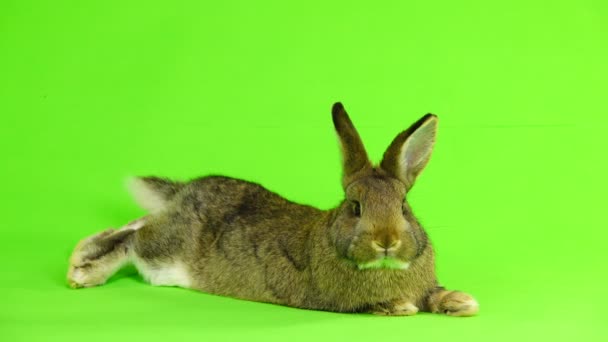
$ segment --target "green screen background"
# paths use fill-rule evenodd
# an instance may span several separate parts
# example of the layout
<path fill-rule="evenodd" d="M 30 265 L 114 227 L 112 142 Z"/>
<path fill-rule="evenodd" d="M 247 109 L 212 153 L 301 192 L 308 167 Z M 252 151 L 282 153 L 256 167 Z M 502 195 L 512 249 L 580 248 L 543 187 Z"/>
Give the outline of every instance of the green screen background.
<path fill-rule="evenodd" d="M 3 0 L 0 5 L 0 133 L 2 192 L 2 220 L 0 242 L 0 339 L 4 341 L 243 340 L 290 341 L 453 340 L 479 341 L 548 340 L 606 340 L 606 193 L 608 9 L 604 1 L 397 1 L 393 2 L 311 1 L 300 2 L 20 1 Z M 225 298 L 177 288 L 153 288 L 126 270 L 102 287 L 73 291 L 64 284 L 68 257 L 77 240 L 108 227 L 117 227 L 143 214 L 124 190 L 124 179 L 131 175 L 159 175 L 182 179 L 215 173 L 256 181 L 292 200 L 329 209 L 341 200 L 339 152 L 330 117 L 331 103 L 342 100 L 358 128 L 371 156 L 377 161 L 394 136 L 427 111 L 441 118 L 434 156 L 408 199 L 436 245 L 439 280 L 449 288 L 465 290 L 476 296 L 482 308 L 478 317 L 462 319 L 428 314 L 398 318 L 316 312 Z"/>

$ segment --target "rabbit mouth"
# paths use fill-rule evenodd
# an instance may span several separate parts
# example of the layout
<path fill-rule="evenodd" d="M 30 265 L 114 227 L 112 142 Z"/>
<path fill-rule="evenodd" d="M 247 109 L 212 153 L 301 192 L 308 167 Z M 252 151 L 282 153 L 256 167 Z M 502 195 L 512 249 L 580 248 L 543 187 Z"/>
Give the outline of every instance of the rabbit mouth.
<path fill-rule="evenodd" d="M 385 269 L 404 270 L 409 269 L 410 263 L 399 260 L 393 257 L 385 256 L 366 263 L 361 263 L 357 265 L 359 270 L 372 269 Z"/>

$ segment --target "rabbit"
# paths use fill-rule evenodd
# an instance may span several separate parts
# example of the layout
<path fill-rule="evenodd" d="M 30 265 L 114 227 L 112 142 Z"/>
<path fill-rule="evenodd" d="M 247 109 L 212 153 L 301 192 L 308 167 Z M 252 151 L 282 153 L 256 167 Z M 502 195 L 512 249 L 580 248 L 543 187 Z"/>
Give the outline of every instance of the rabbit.
<path fill-rule="evenodd" d="M 157 177 L 133 178 L 131 188 L 136 201 L 150 213 L 116 230 L 110 229 L 80 241 L 71 256 L 67 279 L 70 287 L 79 288 L 101 285 L 125 264 L 133 264 L 144 279 L 152 285 L 182 287 L 235 298 L 307 309 L 349 313 L 372 313 L 382 315 L 413 315 L 420 311 L 459 316 L 472 316 L 478 312 L 479 305 L 473 297 L 463 292 L 446 290 L 436 280 L 433 248 L 426 233 L 413 214 L 406 198 L 416 179 L 428 162 L 435 142 L 438 118 L 432 114 L 425 115 L 394 139 L 386 151 L 380 164 L 374 166 L 370 161 L 360 138 L 342 104 L 333 104 L 332 119 L 340 142 L 343 168 L 342 185 L 345 197 L 335 209 L 324 210 L 291 202 L 255 183 L 221 176 L 207 176 L 184 183 Z"/>

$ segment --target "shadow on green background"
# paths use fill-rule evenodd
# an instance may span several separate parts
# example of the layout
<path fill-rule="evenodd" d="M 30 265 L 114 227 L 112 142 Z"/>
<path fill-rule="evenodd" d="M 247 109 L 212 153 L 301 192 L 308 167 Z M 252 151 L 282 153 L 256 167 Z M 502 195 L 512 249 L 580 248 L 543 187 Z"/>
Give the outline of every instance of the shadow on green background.
<path fill-rule="evenodd" d="M 348 2 L 174 2 L 124 1 L 84 2 L 3 1 L 0 5 L 0 147 L 2 152 L 3 218 L 0 240 L 0 337 L 3 341 L 212 340 L 437 340 L 606 340 L 605 249 L 606 164 L 607 9 L 600 1 L 514 1 L 509 3 L 408 1 L 372 4 Z M 464 319 L 422 314 L 412 317 L 391 318 L 309 311 L 219 297 L 176 288 L 153 288 L 126 271 L 103 287 L 76 291 L 68 289 L 64 280 L 69 253 L 79 239 L 110 226 L 119 226 L 142 214 L 124 191 L 123 180 L 130 175 L 164 175 L 182 180 L 214 172 L 257 181 L 295 201 L 330 209 L 341 200 L 339 156 L 329 112 L 332 102 L 343 100 L 372 157 L 379 158 L 395 134 L 428 111 L 439 115 L 440 125 L 436 152 L 409 199 L 436 246 L 440 280 L 445 286 L 470 292 L 481 302 L 480 316 Z"/>

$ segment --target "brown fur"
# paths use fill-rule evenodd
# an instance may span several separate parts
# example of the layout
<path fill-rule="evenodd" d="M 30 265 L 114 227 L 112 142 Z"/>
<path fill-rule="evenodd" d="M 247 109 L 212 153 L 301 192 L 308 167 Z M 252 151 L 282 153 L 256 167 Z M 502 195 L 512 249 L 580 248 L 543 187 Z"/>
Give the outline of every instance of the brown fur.
<path fill-rule="evenodd" d="M 219 176 L 204 177 L 185 183 L 175 183 L 165 179 L 153 177 L 140 178 L 150 190 L 161 197 L 166 204 L 164 210 L 144 217 L 141 229 L 129 229 L 84 240 L 75 250 L 68 277 L 73 287 L 91 286 L 103 283 L 115 269 L 111 267 L 90 266 L 92 261 L 120 266 L 128 260 L 130 252 L 147 265 L 160 268 L 177 262 L 184 265 L 191 281 L 188 287 L 210 293 L 302 308 L 344 312 L 370 312 L 393 315 L 411 315 L 421 310 L 459 315 L 476 314 L 477 303 L 465 293 L 447 291 L 438 286 L 435 275 L 434 252 L 426 234 L 405 201 L 406 194 L 428 160 L 435 138 L 436 117 L 428 114 L 397 137 L 386 152 L 380 166 L 374 167 L 370 162 L 357 132 L 341 104 L 337 103 L 333 109 L 333 121 L 341 143 L 343 162 L 345 199 L 337 208 L 325 211 L 291 202 L 255 183 Z M 358 267 L 386 256 L 410 264 L 408 269 L 362 269 Z M 84 273 L 75 281 L 72 272 L 86 263 L 90 278 Z M 94 259 L 86 258 L 93 250 L 96 254 Z"/>

